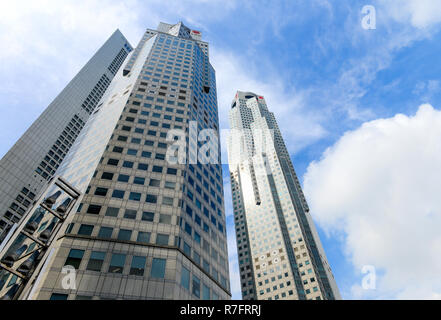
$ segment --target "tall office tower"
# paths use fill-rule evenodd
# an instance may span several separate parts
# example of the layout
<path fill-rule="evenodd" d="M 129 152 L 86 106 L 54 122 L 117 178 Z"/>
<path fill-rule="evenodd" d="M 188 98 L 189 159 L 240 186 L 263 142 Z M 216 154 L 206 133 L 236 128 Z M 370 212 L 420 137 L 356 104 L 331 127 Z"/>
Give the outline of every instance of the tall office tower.
<path fill-rule="evenodd" d="M 113 34 L 52 102 L 0 161 L 0 233 L 14 223 L 18 222 L 22 216 L 54 174 L 104 93 L 124 60 L 132 48 L 118 29 Z"/>
<path fill-rule="evenodd" d="M 147 29 L 138 46 L 130 53 L 61 166 L 57 172 L 79 190 L 85 193 L 78 208 L 63 237 L 58 243 L 30 299 L 229 299 L 229 275 L 220 153 L 216 152 L 215 164 L 192 163 L 186 160 L 205 158 L 203 154 L 196 155 L 194 148 L 185 148 L 186 161 L 174 163 L 171 145 L 179 143 L 200 144 L 191 133 L 208 127 L 218 134 L 217 96 L 214 70 L 209 62 L 208 44 L 201 40 L 201 33 L 188 28 L 181 23 L 173 25 L 161 23 L 157 30 Z M 76 267 L 76 290 L 63 287 L 64 275 L 61 271 L 66 264 Z"/>
<path fill-rule="evenodd" d="M 237 92 L 229 114 L 229 119 L 232 131 L 228 143 L 229 163 L 241 281 L 243 299 L 250 300 L 307 299 L 340 299 L 340 295 L 317 233 L 293 166 L 273 113 L 268 111 L 264 97 L 248 92 Z"/>

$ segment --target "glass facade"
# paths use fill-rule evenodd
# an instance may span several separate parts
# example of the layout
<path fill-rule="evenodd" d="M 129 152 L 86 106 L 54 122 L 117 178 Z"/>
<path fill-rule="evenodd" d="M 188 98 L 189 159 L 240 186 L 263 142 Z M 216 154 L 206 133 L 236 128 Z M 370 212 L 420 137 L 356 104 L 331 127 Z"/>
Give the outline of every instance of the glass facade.
<path fill-rule="evenodd" d="M 198 144 L 189 134 L 189 125 L 194 124 L 198 130 L 209 128 L 218 133 L 218 122 L 215 72 L 209 62 L 208 44 L 181 23 L 174 25 L 161 23 L 157 30 L 148 29 L 138 45 L 128 56 L 61 166 L 57 172 L 84 193 L 76 213 L 71 219 L 72 224 L 59 244 L 48 269 L 33 298 L 48 299 L 53 294 L 69 294 L 69 299 L 86 296 L 96 299 L 203 299 L 230 299 L 230 291 L 222 177 L 221 161 L 213 164 L 169 162 L 167 155 L 170 145 L 176 141 L 174 135 L 170 140 L 170 130 L 184 133 L 181 139 Z M 77 261 L 77 291 L 67 290 L 62 287 L 59 260 L 64 262 L 72 249 L 82 250 L 84 255 L 81 261 Z M 106 252 L 102 260 L 98 259 L 96 252 Z M 190 147 L 186 152 L 188 161 L 193 155 Z"/>
<path fill-rule="evenodd" d="M 269 112 L 264 97 L 248 92 L 238 91 L 229 114 L 232 132 L 228 142 L 228 153 L 233 205 L 243 300 L 252 300 L 307 299 L 311 300 L 332 299 L 340 299 L 340 295 L 310 214 L 308 207 L 273 113 Z"/>
<path fill-rule="evenodd" d="M 132 48 L 118 29 L 104 44 L 35 121 L 0 161 L 0 233 L 19 221 L 51 179 L 80 135 L 83 128 L 108 88 L 115 75 L 122 65 Z"/>

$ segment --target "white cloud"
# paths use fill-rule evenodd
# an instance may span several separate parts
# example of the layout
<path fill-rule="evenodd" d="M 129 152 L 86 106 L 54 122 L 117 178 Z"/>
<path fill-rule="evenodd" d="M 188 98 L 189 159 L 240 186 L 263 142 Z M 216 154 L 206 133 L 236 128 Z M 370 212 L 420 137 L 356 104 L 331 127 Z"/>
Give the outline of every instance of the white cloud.
<path fill-rule="evenodd" d="M 413 27 L 420 28 L 424 28 L 431 27 L 435 24 L 441 22 L 441 2 L 437 0 L 380 0 L 379 5 L 381 9 L 385 9 L 386 13 L 396 20 L 403 23 L 410 23 Z"/>
<path fill-rule="evenodd" d="M 440 88 L 440 81 L 438 80 L 429 80 L 425 81 L 418 81 L 415 86 L 414 91 L 413 89 L 412 93 L 420 97 L 420 99 L 424 102 L 430 102 L 430 100 L 434 94 L 438 93 Z"/>
<path fill-rule="evenodd" d="M 304 179 L 304 189 L 310 204 L 312 214 L 322 228 L 329 234 L 344 235 L 345 250 L 358 275 L 363 265 L 374 265 L 377 270 L 378 283 L 375 291 L 362 290 L 355 284 L 352 292 L 359 297 L 394 298 L 435 298 L 441 295 L 441 279 L 438 274 L 441 267 L 441 199 L 440 195 L 441 175 L 441 112 L 426 104 L 421 106 L 416 114 L 410 117 L 399 114 L 392 118 L 377 120 L 365 123 L 355 131 L 348 132 L 334 145 L 326 150 L 321 160 L 310 164 Z"/>

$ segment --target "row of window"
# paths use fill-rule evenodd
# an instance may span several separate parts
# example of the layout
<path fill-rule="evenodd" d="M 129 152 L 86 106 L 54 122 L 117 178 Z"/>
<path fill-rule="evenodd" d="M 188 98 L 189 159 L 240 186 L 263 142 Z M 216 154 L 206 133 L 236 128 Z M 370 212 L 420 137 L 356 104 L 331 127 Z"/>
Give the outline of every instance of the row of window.
<path fill-rule="evenodd" d="M 110 227 L 106 227 L 102 226 L 99 230 L 97 237 L 103 239 L 112 239 L 114 229 Z M 132 230 L 124 229 L 119 229 L 117 237 L 117 240 L 126 241 L 132 241 Z M 151 232 L 146 232 L 138 231 L 136 242 L 146 244 L 151 243 Z M 81 225 L 78 231 L 78 235 L 84 235 L 88 236 L 92 235 L 95 226 L 93 225 L 81 224 Z M 167 234 L 160 234 L 156 234 L 156 239 L 155 243 L 158 245 L 169 245 L 169 240 L 170 236 Z M 160 223 L 170 223 L 169 217 L 164 221 Z M 147 216 L 146 214 L 146 219 L 151 219 Z"/>
<path fill-rule="evenodd" d="M 126 254 L 113 253 L 111 256 L 110 263 L 105 272 L 117 274 L 121 274 L 124 272 L 127 256 Z M 89 259 L 85 268 L 85 270 L 102 272 L 103 266 L 107 253 L 98 251 L 92 251 Z M 146 257 L 140 256 L 132 256 L 129 270 L 127 270 L 129 275 L 144 276 L 146 268 Z M 165 278 L 166 259 L 158 258 L 153 258 L 151 268 L 149 274 L 150 278 L 161 279 Z M 76 249 L 71 249 L 64 264 L 65 266 L 69 265 L 74 267 L 75 269 L 79 269 L 81 263 L 85 252 L 84 250 Z"/>
<path fill-rule="evenodd" d="M 138 216 L 138 211 L 131 209 L 125 209 L 124 213 L 121 218 L 136 220 Z M 87 207 L 86 213 L 91 214 L 96 214 L 96 215 L 100 214 L 102 207 L 101 205 L 91 204 Z M 155 213 L 151 212 L 144 211 L 139 218 L 143 221 L 153 222 L 155 217 Z M 119 208 L 113 207 L 108 207 L 104 215 L 112 217 L 118 217 L 119 213 Z M 166 223 L 170 224 L 172 222 L 166 222 L 171 220 L 171 216 L 166 214 L 159 214 L 159 220 L 158 222 L 162 223 Z M 78 207 L 78 212 L 80 212 L 82 208 L 82 204 Z"/>
<path fill-rule="evenodd" d="M 201 287 L 201 281 L 198 277 L 194 275 L 190 276 L 190 271 L 186 268 L 182 266 L 181 273 L 181 284 L 184 288 L 192 293 L 195 297 L 200 298 L 204 300 L 218 300 L 219 297 L 214 290 L 212 291 L 209 286 L 202 282 L 202 288 Z M 190 289 L 190 284 L 192 285 Z M 190 281 L 191 278 L 191 282 Z M 201 290 L 202 289 L 202 293 Z"/>

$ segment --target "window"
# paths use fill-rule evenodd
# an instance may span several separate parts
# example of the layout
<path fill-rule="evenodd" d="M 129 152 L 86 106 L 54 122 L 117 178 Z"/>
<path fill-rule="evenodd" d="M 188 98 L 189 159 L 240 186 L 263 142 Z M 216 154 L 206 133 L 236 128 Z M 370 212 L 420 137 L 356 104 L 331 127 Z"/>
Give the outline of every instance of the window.
<path fill-rule="evenodd" d="M 192 284 L 192 292 L 196 297 L 200 298 L 200 279 L 193 275 Z"/>
<path fill-rule="evenodd" d="M 145 178 L 141 177 L 135 177 L 133 183 L 135 184 L 144 185 L 145 182 Z"/>
<path fill-rule="evenodd" d="M 149 186 L 158 187 L 160 186 L 160 180 L 154 179 L 150 179 Z"/>
<path fill-rule="evenodd" d="M 185 207 L 185 212 L 191 217 L 193 218 L 193 210 L 187 203 L 186 209 Z"/>
<path fill-rule="evenodd" d="M 108 160 L 107 164 L 110 165 L 117 166 L 119 162 L 119 160 L 117 159 L 108 159 Z"/>
<path fill-rule="evenodd" d="M 126 193 L 122 190 L 114 190 L 112 194 L 112 197 L 117 198 L 123 199 L 124 197 L 124 193 Z"/>
<path fill-rule="evenodd" d="M 200 227 L 201 225 L 201 217 L 199 215 L 195 214 L 195 221 Z"/>
<path fill-rule="evenodd" d="M 96 271 L 100 272 L 102 267 L 103 262 L 105 258 L 106 253 L 104 252 L 102 252 L 92 251 L 86 270 Z"/>
<path fill-rule="evenodd" d="M 167 174 L 176 175 L 177 173 L 177 169 L 173 168 L 167 168 Z"/>
<path fill-rule="evenodd" d="M 50 298 L 50 300 L 68 300 L 68 294 L 65 294 L 53 293 Z"/>
<path fill-rule="evenodd" d="M 129 175 L 120 174 L 118 177 L 118 181 L 121 182 L 128 182 L 129 180 Z"/>
<path fill-rule="evenodd" d="M 205 300 L 210 300 L 210 289 L 207 285 L 203 284 L 203 288 L 202 299 Z"/>
<path fill-rule="evenodd" d="M 173 206 L 173 203 L 174 199 L 170 197 L 166 197 L 164 196 L 162 200 L 162 204 L 164 205 Z"/>
<path fill-rule="evenodd" d="M 181 274 L 181 284 L 185 289 L 190 290 L 190 271 L 184 267 L 182 267 Z"/>
<path fill-rule="evenodd" d="M 114 228 L 106 227 L 101 227 L 99 231 L 98 236 L 100 238 L 106 239 L 110 239 L 112 235 L 113 229 Z"/>
<path fill-rule="evenodd" d="M 165 154 L 157 153 L 156 152 L 155 159 L 160 160 L 165 160 Z"/>
<path fill-rule="evenodd" d="M 95 226 L 91 225 L 82 224 L 79 229 L 78 234 L 81 235 L 85 235 L 90 236 L 92 233 L 94 227 Z"/>
<path fill-rule="evenodd" d="M 153 258 L 152 262 L 151 275 L 152 278 L 164 278 L 165 274 L 166 261 L 165 259 L 157 258 Z"/>
<path fill-rule="evenodd" d="M 136 210 L 126 209 L 124 214 L 124 218 L 129 219 L 136 219 L 137 212 Z"/>
<path fill-rule="evenodd" d="M 209 273 L 210 271 L 210 265 L 204 258 L 203 261 L 203 269 L 207 272 Z"/>
<path fill-rule="evenodd" d="M 95 205 L 91 204 L 91 206 L 90 204 L 87 210 L 87 213 L 92 214 L 99 214 L 100 210 L 101 210 L 101 206 L 97 205 Z"/>
<path fill-rule="evenodd" d="M 119 147 L 115 146 L 112 151 L 116 153 L 122 153 L 123 152 L 123 148 L 121 147 Z"/>
<path fill-rule="evenodd" d="M 207 240 L 206 242 L 205 238 L 203 242 L 203 246 L 204 252 L 205 250 L 208 254 L 210 251 L 210 246 L 208 242 Z"/>
<path fill-rule="evenodd" d="M 170 224 L 171 224 L 171 215 L 165 214 L 160 214 L 159 223 Z"/>
<path fill-rule="evenodd" d="M 153 222 L 154 220 L 154 213 L 152 212 L 143 212 L 142 216 L 142 220 L 144 221 L 148 221 Z"/>
<path fill-rule="evenodd" d="M 150 238 L 151 234 L 148 232 L 140 232 L 142 231 L 138 232 L 137 241 L 137 242 L 144 243 L 148 243 L 150 242 Z"/>
<path fill-rule="evenodd" d="M 103 172 L 101 178 L 102 179 L 108 180 L 112 180 L 114 175 L 113 173 L 107 172 Z"/>
<path fill-rule="evenodd" d="M 137 256 L 133 256 L 130 271 L 130 275 L 144 276 L 145 265 L 146 263 L 146 259 L 145 257 Z"/>
<path fill-rule="evenodd" d="M 94 194 L 100 196 L 106 196 L 108 190 L 107 188 L 97 187 Z"/>
<path fill-rule="evenodd" d="M 194 235 L 194 240 L 198 243 L 200 244 L 201 242 L 201 237 L 195 230 Z"/>
<path fill-rule="evenodd" d="M 108 207 L 105 214 L 107 216 L 117 217 L 118 216 L 119 208 L 112 207 Z"/>
<path fill-rule="evenodd" d="M 73 266 L 76 269 L 80 268 L 79 267 L 84 254 L 84 250 L 75 249 L 71 249 L 64 265 L 66 266 L 69 265 Z"/>
<path fill-rule="evenodd" d="M 168 245 L 169 239 L 169 235 L 165 234 L 157 234 L 156 240 L 156 244 L 161 245 Z"/>
<path fill-rule="evenodd" d="M 151 152 L 147 151 L 142 151 L 142 152 L 141 156 L 145 158 L 151 158 Z"/>
<path fill-rule="evenodd" d="M 175 184 L 176 186 L 175 182 L 166 181 L 164 187 L 167 189 L 175 189 Z"/>
<path fill-rule="evenodd" d="M 121 229 L 120 228 L 118 235 L 118 240 L 129 241 L 130 241 L 132 232 L 131 230 Z"/>
<path fill-rule="evenodd" d="M 128 168 L 133 168 L 133 165 L 134 163 L 130 161 L 124 161 L 123 163 L 123 167 Z"/>
<path fill-rule="evenodd" d="M 195 251 L 193 251 L 193 258 L 195 262 L 199 265 L 200 265 L 200 261 L 201 259 L 199 254 Z"/>
<path fill-rule="evenodd" d="M 157 203 L 157 196 L 155 195 L 149 195 L 149 193 L 146 197 L 146 202 L 149 203 Z"/>
<path fill-rule="evenodd" d="M 186 222 L 185 223 L 185 231 L 190 235 L 192 235 L 192 229 L 190 225 Z"/>
<path fill-rule="evenodd" d="M 129 200 L 138 201 L 140 201 L 141 197 L 141 193 L 131 192 L 130 191 Z"/>
<path fill-rule="evenodd" d="M 72 229 L 74 225 L 74 223 L 70 223 L 66 229 L 66 232 L 64 233 L 68 234 L 71 233 Z M 29 246 L 27 250 L 27 252 L 30 252 L 33 248 L 33 246 L 34 248 L 36 244 L 35 242 Z M 1 287 L 0 289 L 1 291 Z"/>
<path fill-rule="evenodd" d="M 191 256 L 191 249 L 190 245 L 188 245 L 184 240 L 184 247 L 183 245 L 184 251 L 184 253 L 188 255 L 189 256 Z"/>
<path fill-rule="evenodd" d="M 138 166 L 138 170 L 141 170 L 146 171 L 148 169 L 148 165 L 143 163 L 139 163 Z"/>
<path fill-rule="evenodd" d="M 153 166 L 152 172 L 162 173 L 163 169 L 163 167 L 159 166 Z"/>
<path fill-rule="evenodd" d="M 108 271 L 110 273 L 122 273 L 123 271 L 124 266 L 126 258 L 126 255 L 122 254 L 113 254 L 111 260 L 110 265 Z"/>

